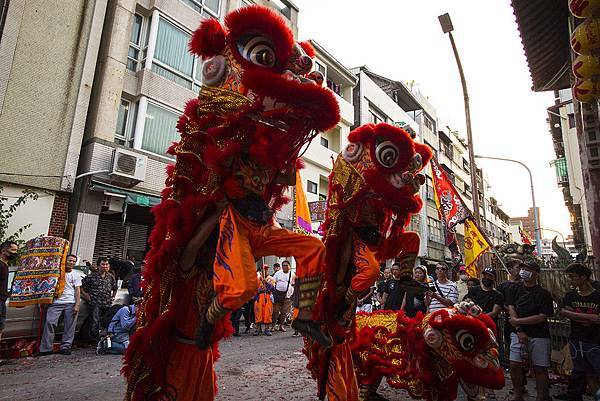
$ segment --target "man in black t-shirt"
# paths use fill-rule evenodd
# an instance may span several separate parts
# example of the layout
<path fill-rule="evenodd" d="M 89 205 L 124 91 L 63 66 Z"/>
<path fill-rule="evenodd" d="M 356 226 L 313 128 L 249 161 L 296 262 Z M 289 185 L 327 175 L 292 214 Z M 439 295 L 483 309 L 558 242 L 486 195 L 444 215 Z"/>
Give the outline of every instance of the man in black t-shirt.
<path fill-rule="evenodd" d="M 593 375 L 596 379 L 600 378 L 600 337 L 598 333 L 600 329 L 600 291 L 594 289 L 590 283 L 591 269 L 580 263 L 573 263 L 565 269 L 571 283 L 570 284 L 577 289 L 566 294 L 563 301 L 562 315 L 571 320 L 571 333 L 569 339 L 570 351 L 573 363 L 573 369 L 569 381 L 567 396 L 569 401 L 581 401 L 586 389 L 586 375 Z"/>
<path fill-rule="evenodd" d="M 553 301 L 550 293 L 536 283 L 541 268 L 534 259 L 520 263 L 520 275 L 523 282 L 514 284 L 510 287 L 506 301 L 510 316 L 509 322 L 514 331 L 511 335 L 510 356 L 510 373 L 514 388 L 514 401 L 521 401 L 523 397 L 523 365 L 529 361 L 533 367 L 535 375 L 537 394 L 536 401 L 547 401 L 549 397 L 549 384 L 548 369 L 550 365 L 550 336 L 547 318 L 553 316 Z"/>
<path fill-rule="evenodd" d="M 376 297 L 380 304 L 380 309 L 383 309 L 384 305 L 383 300 L 383 295 L 385 287 L 387 282 L 392 279 L 391 268 L 386 267 L 383 271 L 383 279 L 377 282 L 376 285 Z"/>
<path fill-rule="evenodd" d="M 481 274 L 481 285 L 470 288 L 463 300 L 469 299 L 481 308 L 484 313 L 488 314 L 491 318 L 495 320 L 500 312 L 504 303 L 504 298 L 502 294 L 494 288 L 496 274 L 493 268 L 489 267 L 488 268 L 484 268 Z"/>
<path fill-rule="evenodd" d="M 383 308 L 386 310 L 400 310 L 402 306 L 403 298 L 404 300 L 405 291 L 400 288 L 400 267 L 398 263 L 394 263 L 391 270 L 393 278 L 387 281 L 385 285 L 382 300 Z"/>

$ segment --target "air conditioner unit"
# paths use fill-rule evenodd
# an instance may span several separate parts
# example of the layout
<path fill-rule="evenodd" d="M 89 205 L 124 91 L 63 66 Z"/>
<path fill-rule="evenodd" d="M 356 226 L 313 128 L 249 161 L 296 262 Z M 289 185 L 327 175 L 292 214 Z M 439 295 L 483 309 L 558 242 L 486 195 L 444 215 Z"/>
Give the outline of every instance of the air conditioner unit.
<path fill-rule="evenodd" d="M 127 181 L 131 181 L 138 183 L 145 180 L 147 160 L 147 156 L 131 151 L 119 148 L 116 148 L 114 152 L 111 175 L 112 178 L 116 178 L 119 180 L 125 179 Z"/>
<path fill-rule="evenodd" d="M 105 191 L 104 196 L 103 205 L 103 213 L 108 214 L 121 213 L 123 212 L 123 208 L 125 201 L 126 196 L 121 194 L 110 193 Z"/>

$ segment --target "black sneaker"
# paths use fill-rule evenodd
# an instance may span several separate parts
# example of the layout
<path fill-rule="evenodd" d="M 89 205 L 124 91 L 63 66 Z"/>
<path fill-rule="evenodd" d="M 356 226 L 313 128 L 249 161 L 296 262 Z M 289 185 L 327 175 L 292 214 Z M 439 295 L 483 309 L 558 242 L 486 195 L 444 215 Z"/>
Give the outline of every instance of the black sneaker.
<path fill-rule="evenodd" d="M 237 331 L 233 333 L 233 336 L 236 337 L 240 337 L 241 336 L 239 332 L 238 333 Z"/>
<path fill-rule="evenodd" d="M 323 332 L 320 327 L 316 322 L 305 320 L 301 320 L 297 319 L 292 322 L 292 328 L 300 333 L 304 336 L 312 339 L 322 345 L 323 347 L 328 348 L 333 345 L 333 341 L 331 337 L 328 333 Z"/>
<path fill-rule="evenodd" d="M 71 349 L 69 348 L 64 348 L 66 349 L 61 349 L 59 352 L 60 354 L 65 355 L 71 355 Z"/>
<path fill-rule="evenodd" d="M 51 355 L 55 352 L 51 351 L 45 351 L 43 352 L 39 351 L 34 354 L 35 357 L 38 357 Z"/>

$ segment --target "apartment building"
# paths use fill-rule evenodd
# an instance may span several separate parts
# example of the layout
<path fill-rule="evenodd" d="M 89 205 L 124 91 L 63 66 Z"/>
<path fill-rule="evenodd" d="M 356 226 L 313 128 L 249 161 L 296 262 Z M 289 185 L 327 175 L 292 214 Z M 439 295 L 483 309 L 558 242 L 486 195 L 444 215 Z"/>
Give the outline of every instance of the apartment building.
<path fill-rule="evenodd" d="M 551 163 L 555 169 L 557 180 L 557 184 L 562 191 L 565 204 L 569 211 L 571 227 L 573 234 L 573 244 L 576 249 L 581 250 L 585 249 L 591 255 L 591 239 L 588 207 L 582 169 L 580 144 L 578 140 L 575 119 L 575 111 L 572 96 L 572 91 L 568 89 L 555 91 L 555 104 L 547 109 L 549 128 L 557 158 Z"/>
<path fill-rule="evenodd" d="M 317 211 L 323 210 L 328 191 L 328 179 L 335 159 L 347 143 L 347 137 L 354 122 L 354 109 L 352 103 L 352 90 L 357 82 L 357 77 L 343 65 L 328 51 L 315 40 L 309 40 L 315 50 L 315 56 L 314 69 L 320 71 L 325 78 L 325 83 L 334 93 L 340 107 L 340 120 L 336 126 L 326 132 L 321 133 L 311 142 L 302 156 L 306 166 L 301 172 L 302 184 L 310 207 L 317 212 L 312 213 L 313 232 L 316 232 L 324 219 L 324 214 Z M 293 205 L 287 204 L 277 216 L 281 224 L 290 227 L 293 217 Z"/>
<path fill-rule="evenodd" d="M 3 152 L 0 158 L 0 192 L 10 206 L 26 190 L 37 194 L 37 200 L 31 200 L 17 209 L 8 228 L 7 237 L 12 235 L 20 227 L 31 224 L 19 237 L 26 240 L 42 234 L 65 236 L 70 196 L 77 182 L 76 172 L 89 102 L 107 2 L 106 0 L 86 1 L 72 0 L 66 8 L 64 1 L 54 0 L 35 2 L 22 0 L 0 1 L 0 134 Z"/>
<path fill-rule="evenodd" d="M 436 158 L 460 194 L 467 206 L 471 206 L 472 194 L 467 144 L 457 133 L 443 123 L 438 116 L 436 110 L 426 98 L 418 91 L 401 82 L 393 80 L 375 73 L 365 66 L 352 69 L 359 79 L 353 94 L 355 113 L 355 126 L 370 122 L 386 122 L 411 129 L 415 132 L 417 140 L 430 146 Z M 427 168 L 423 171 L 426 176 L 426 185 L 422 187 L 421 195 L 424 201 L 424 207 L 418 215 L 414 215 L 408 229 L 418 232 L 421 237 L 420 260 L 425 261 L 439 261 L 450 257 L 450 251 L 446 248 L 443 227 L 435 204 L 431 169 Z M 495 199 L 485 195 L 485 188 L 490 187 L 481 169 L 478 169 L 478 183 L 481 214 L 485 223 L 483 228 L 494 244 L 502 243 L 508 241 L 508 215 L 502 211 Z M 464 228 L 460 224 L 457 228 L 457 238 L 460 249 L 464 247 Z"/>
<path fill-rule="evenodd" d="M 92 95 L 77 173 L 84 176 L 77 184 L 70 211 L 70 221 L 74 222 L 73 248 L 83 259 L 94 260 L 101 256 L 144 257 L 153 220 L 149 208 L 160 202 L 160 193 L 164 187 L 166 165 L 174 162 L 173 158 L 165 153 L 171 142 L 177 140 L 176 121 L 183 111 L 186 101 L 197 96 L 201 85 L 201 61 L 189 53 L 187 47 L 191 34 L 204 18 L 221 18 L 232 9 L 253 3 L 269 6 L 279 11 L 296 31 L 298 9 L 289 1 L 203 0 L 109 0 L 108 4 L 94 81 Z"/>

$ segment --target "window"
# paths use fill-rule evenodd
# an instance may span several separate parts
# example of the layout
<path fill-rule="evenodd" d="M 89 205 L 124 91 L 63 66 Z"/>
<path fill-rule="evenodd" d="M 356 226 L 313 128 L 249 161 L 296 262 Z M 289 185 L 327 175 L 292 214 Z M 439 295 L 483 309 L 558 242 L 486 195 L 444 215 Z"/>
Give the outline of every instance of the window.
<path fill-rule="evenodd" d="M 327 138 L 321 137 L 320 140 L 320 144 L 325 147 L 328 148 L 329 148 L 329 142 Z"/>
<path fill-rule="evenodd" d="M 205 17 L 219 17 L 220 0 L 181 0 L 186 4 L 193 9 Z"/>
<path fill-rule="evenodd" d="M 173 24 L 160 17 L 156 43 L 156 47 L 152 67 L 152 71 L 178 84 L 196 92 L 199 92 L 201 77 L 201 64 L 193 55 L 188 52 L 188 46 L 191 36 Z"/>
<path fill-rule="evenodd" d="M 429 146 L 433 153 L 433 155 L 436 160 L 438 159 L 438 153 L 437 149 L 433 146 L 427 141 L 425 139 L 424 143 L 428 146 Z"/>
<path fill-rule="evenodd" d="M 240 3 L 240 7 L 249 6 L 254 4 L 255 3 L 251 0 L 241 0 Z"/>
<path fill-rule="evenodd" d="M 326 66 L 315 60 L 314 63 L 314 70 L 318 71 L 323 74 L 324 78 L 326 75 Z"/>
<path fill-rule="evenodd" d="M 444 243 L 444 239 L 442 233 L 441 221 L 428 217 L 429 239 L 434 242 L 443 243 Z"/>
<path fill-rule="evenodd" d="M 575 115 L 573 114 L 569 114 L 567 115 L 568 119 L 568 122 L 569 128 L 575 128 L 576 126 Z"/>
<path fill-rule="evenodd" d="M 469 162 L 465 159 L 463 157 L 463 169 L 468 172 L 470 171 L 470 167 Z"/>
<path fill-rule="evenodd" d="M 447 156 L 448 158 L 452 160 L 453 158 L 453 148 L 451 143 L 446 141 L 440 140 L 440 148 L 441 152 Z"/>
<path fill-rule="evenodd" d="M 141 50 L 143 17 L 138 14 L 135 14 L 132 28 L 129 46 L 127 61 L 127 69 L 133 71 L 137 71 L 140 60 Z"/>
<path fill-rule="evenodd" d="M 369 122 L 375 124 L 383 122 L 387 122 L 389 119 L 386 115 L 373 106 L 369 104 L 368 114 L 369 112 Z"/>
<path fill-rule="evenodd" d="M 315 194 L 317 194 L 318 188 L 318 187 L 317 183 L 315 183 L 309 180 L 307 180 L 307 192 Z"/>
<path fill-rule="evenodd" d="M 173 157 L 166 154 L 166 151 L 173 141 L 177 140 L 179 137 L 176 126 L 179 116 L 175 113 L 151 103 L 148 103 L 145 119 L 144 131 L 141 146 L 142 149 L 153 153 L 169 157 Z"/>
<path fill-rule="evenodd" d="M 133 140 L 135 129 L 136 114 L 137 109 L 136 104 L 125 99 L 121 99 L 118 112 L 117 123 L 115 135 L 115 143 L 128 147 L 133 147 Z"/>
<path fill-rule="evenodd" d="M 464 192 L 470 196 L 471 196 L 471 189 L 470 185 L 469 185 L 465 183 L 464 188 Z"/>
<path fill-rule="evenodd" d="M 433 132 L 436 132 L 435 127 L 435 123 L 433 119 L 426 114 L 423 114 L 424 125 L 430 130 Z"/>
<path fill-rule="evenodd" d="M 426 195 L 428 200 L 434 200 L 434 189 L 433 185 L 432 178 L 428 176 L 426 176 Z"/>

